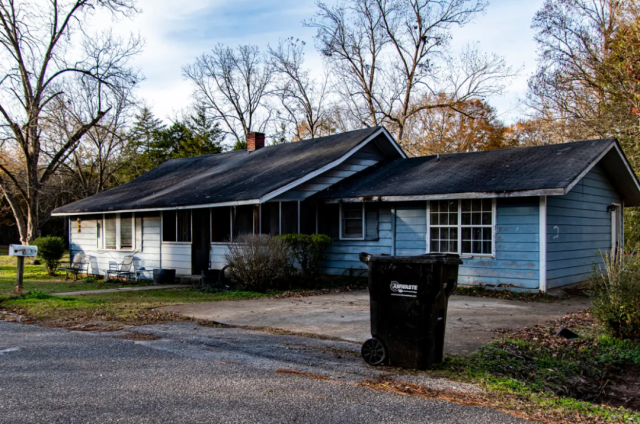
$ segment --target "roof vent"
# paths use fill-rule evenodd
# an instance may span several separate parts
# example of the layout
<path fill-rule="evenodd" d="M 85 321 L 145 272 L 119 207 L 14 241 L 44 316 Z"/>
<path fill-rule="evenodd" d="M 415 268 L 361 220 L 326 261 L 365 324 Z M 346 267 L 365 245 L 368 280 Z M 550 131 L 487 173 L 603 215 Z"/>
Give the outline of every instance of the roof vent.
<path fill-rule="evenodd" d="M 258 132 L 252 132 L 247 135 L 247 151 L 253 151 L 264 147 L 265 143 L 265 134 Z"/>

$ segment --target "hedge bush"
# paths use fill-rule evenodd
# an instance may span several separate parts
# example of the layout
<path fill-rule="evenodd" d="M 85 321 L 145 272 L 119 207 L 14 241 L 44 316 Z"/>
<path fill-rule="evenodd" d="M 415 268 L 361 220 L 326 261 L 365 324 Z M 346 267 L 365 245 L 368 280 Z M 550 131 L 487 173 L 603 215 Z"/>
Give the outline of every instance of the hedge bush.
<path fill-rule="evenodd" d="M 282 240 L 265 235 L 243 235 L 229 245 L 229 251 L 225 256 L 231 278 L 239 282 L 244 289 L 263 293 L 273 286 L 273 281 L 287 269 L 289 255 L 286 243 Z"/>
<path fill-rule="evenodd" d="M 301 234 L 286 234 L 275 237 L 281 239 L 286 243 L 290 250 L 292 259 L 299 264 L 301 277 L 305 284 L 313 284 L 319 279 L 321 262 L 325 257 L 325 253 L 327 249 L 332 243 L 332 238 L 323 234 L 315 234 L 311 235 Z"/>
<path fill-rule="evenodd" d="M 592 305 L 592 312 L 596 320 L 605 327 L 606 331 L 612 336 L 619 339 L 630 339 L 640 340 L 640 257 L 636 252 L 635 253 L 621 254 L 614 258 L 609 255 L 603 255 L 604 266 L 602 271 L 595 270 L 591 279 L 592 285 L 591 291 Z"/>
<path fill-rule="evenodd" d="M 59 237 L 39 237 L 32 244 L 38 247 L 38 257 L 42 259 L 45 262 L 48 273 L 52 276 L 56 274 L 60 261 L 64 255 L 65 245 L 63 238 Z"/>

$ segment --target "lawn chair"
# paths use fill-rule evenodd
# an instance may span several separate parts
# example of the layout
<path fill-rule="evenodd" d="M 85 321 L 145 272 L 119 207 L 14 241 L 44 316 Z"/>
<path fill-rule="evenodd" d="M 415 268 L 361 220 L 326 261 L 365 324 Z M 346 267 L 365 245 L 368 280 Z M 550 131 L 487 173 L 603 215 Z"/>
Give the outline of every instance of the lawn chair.
<path fill-rule="evenodd" d="M 85 272 L 85 255 L 82 253 L 78 253 L 74 255 L 74 256 L 72 261 L 59 268 L 61 271 L 65 271 L 66 274 L 64 279 L 68 279 L 70 273 L 74 275 L 74 279 L 75 281 L 80 273 Z"/>
<path fill-rule="evenodd" d="M 112 275 L 116 278 L 123 278 L 127 281 L 133 280 L 135 277 L 135 270 L 133 265 L 134 257 L 133 255 L 129 255 L 124 257 L 123 261 L 119 264 L 115 262 L 109 262 L 109 268 L 106 272 L 107 279 L 110 279 Z"/>
<path fill-rule="evenodd" d="M 98 261 L 97 263 L 97 258 L 94 256 L 89 256 L 89 266 L 87 270 L 88 275 L 90 271 L 91 275 L 100 275 Z"/>

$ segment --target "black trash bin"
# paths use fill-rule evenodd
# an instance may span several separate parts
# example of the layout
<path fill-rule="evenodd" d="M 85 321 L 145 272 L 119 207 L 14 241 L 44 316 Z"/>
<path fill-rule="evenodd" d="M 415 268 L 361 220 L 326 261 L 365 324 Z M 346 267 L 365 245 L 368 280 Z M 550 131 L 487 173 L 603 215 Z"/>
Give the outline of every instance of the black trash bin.
<path fill-rule="evenodd" d="M 153 282 L 155 285 L 168 284 L 175 284 L 176 269 L 153 269 Z"/>
<path fill-rule="evenodd" d="M 405 257 L 360 253 L 360 260 L 369 266 L 368 283 L 370 295 L 371 331 L 372 337 L 363 344 L 362 355 L 366 362 L 372 365 L 387 365 L 418 369 L 429 369 L 432 364 L 442 362 L 444 354 L 444 341 L 448 299 L 457 286 L 458 268 L 462 263 L 458 254 L 430 254 L 419 256 Z"/>

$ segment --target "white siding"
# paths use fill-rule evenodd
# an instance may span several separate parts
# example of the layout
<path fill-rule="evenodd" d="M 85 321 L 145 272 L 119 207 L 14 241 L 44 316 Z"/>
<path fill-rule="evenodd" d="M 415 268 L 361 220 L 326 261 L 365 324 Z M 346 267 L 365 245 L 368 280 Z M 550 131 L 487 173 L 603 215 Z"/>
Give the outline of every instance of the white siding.
<path fill-rule="evenodd" d="M 98 234 L 99 224 L 101 228 L 101 216 L 82 217 L 81 226 L 81 232 L 77 233 L 77 225 L 74 218 L 71 222 L 70 241 L 70 251 L 71 257 L 77 253 L 83 253 L 90 256 L 94 265 L 91 272 L 104 275 L 109 266 L 109 262 L 121 263 L 126 255 L 134 254 L 135 258 L 134 265 L 136 269 L 143 267 L 147 269 L 160 268 L 160 217 L 136 217 L 135 240 L 135 252 L 106 250 L 102 249 L 102 235 Z M 93 269 L 97 263 L 98 270 Z"/>

